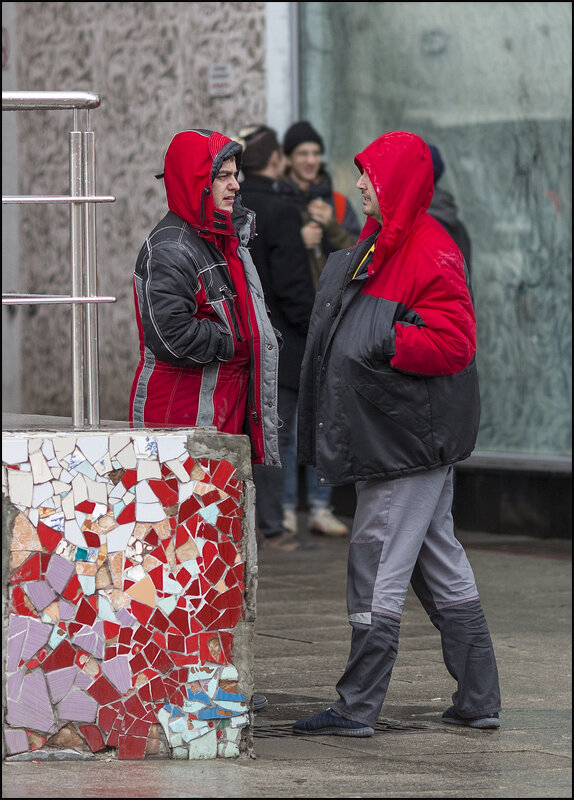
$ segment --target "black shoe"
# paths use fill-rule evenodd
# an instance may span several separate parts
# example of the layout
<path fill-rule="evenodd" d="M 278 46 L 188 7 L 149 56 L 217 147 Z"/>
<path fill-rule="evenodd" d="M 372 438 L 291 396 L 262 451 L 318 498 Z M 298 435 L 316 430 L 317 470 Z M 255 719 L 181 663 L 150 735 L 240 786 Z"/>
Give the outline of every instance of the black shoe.
<path fill-rule="evenodd" d="M 319 735 L 334 735 L 354 737 L 369 737 L 374 735 L 374 729 L 367 725 L 342 717 L 329 707 L 324 711 L 317 714 L 312 717 L 300 720 L 293 724 L 293 732 L 296 734 Z"/>
<path fill-rule="evenodd" d="M 453 705 L 442 714 L 442 721 L 449 724 L 464 726 L 481 729 L 492 729 L 500 727 L 499 713 L 495 712 L 488 715 L 484 715 L 473 718 L 461 718 L 456 712 Z"/>
<path fill-rule="evenodd" d="M 265 695 L 259 694 L 253 694 L 253 711 L 256 712 L 260 711 L 264 709 L 268 706 L 268 701 Z"/>

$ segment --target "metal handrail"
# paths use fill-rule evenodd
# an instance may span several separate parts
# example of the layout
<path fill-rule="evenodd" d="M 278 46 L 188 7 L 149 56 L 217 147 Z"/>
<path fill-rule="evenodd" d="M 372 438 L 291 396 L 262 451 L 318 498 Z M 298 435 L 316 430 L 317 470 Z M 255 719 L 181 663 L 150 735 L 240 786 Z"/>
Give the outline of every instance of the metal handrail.
<path fill-rule="evenodd" d="M 69 153 L 70 195 L 3 196 L 2 203 L 10 204 L 68 203 L 70 207 L 71 259 L 72 285 L 71 295 L 41 295 L 10 293 L 2 295 L 2 303 L 8 305 L 59 303 L 72 304 L 72 371 L 73 393 L 72 423 L 76 427 L 84 426 L 86 419 L 89 425 L 99 426 L 98 344 L 97 317 L 97 303 L 116 302 L 116 297 L 97 296 L 96 236 L 95 203 L 114 202 L 116 198 L 112 196 L 98 196 L 95 192 L 95 153 L 94 132 L 89 129 L 89 110 L 98 107 L 101 101 L 98 94 L 86 92 L 6 92 L 2 91 L 2 111 L 43 110 L 73 110 L 73 130 L 69 132 Z M 85 129 L 80 131 L 79 113 L 83 109 L 86 113 Z"/>

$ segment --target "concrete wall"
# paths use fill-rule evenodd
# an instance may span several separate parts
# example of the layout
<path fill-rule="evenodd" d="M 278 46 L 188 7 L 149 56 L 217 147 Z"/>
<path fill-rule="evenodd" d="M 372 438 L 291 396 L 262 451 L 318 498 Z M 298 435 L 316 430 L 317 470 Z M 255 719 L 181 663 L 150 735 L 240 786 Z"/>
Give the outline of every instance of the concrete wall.
<path fill-rule="evenodd" d="M 118 302 L 99 306 L 101 418 L 126 421 L 131 383 L 139 355 L 134 316 L 131 280 L 136 256 L 145 236 L 165 212 L 164 184 L 153 176 L 162 171 L 164 153 L 175 132 L 200 126 L 233 135 L 245 123 L 266 120 L 265 3 L 212 2 L 120 3 L 3 3 L 3 21 L 12 42 L 11 71 L 3 70 L 3 87 L 31 91 L 92 91 L 101 95 L 102 106 L 89 114 L 96 141 L 96 186 L 98 193 L 116 196 L 116 203 L 97 206 L 99 294 L 115 296 Z M 2 409 L 21 413 L 69 416 L 71 412 L 71 312 L 68 306 L 20 306 L 12 314 L 23 328 L 21 354 L 4 353 L 4 362 L 23 364 L 21 403 L 17 394 Z M 5 286 L 5 291 L 70 294 L 68 206 L 21 206 L 19 230 L 20 253 L 12 273 L 19 286 Z M 21 112 L 17 114 L 18 155 L 3 154 L 3 162 L 18 160 L 18 194 L 68 194 L 68 131 L 72 129 L 72 112 Z M 217 86 L 212 69 L 224 68 L 224 80 Z M 16 112 L 4 112 L 3 119 Z"/>

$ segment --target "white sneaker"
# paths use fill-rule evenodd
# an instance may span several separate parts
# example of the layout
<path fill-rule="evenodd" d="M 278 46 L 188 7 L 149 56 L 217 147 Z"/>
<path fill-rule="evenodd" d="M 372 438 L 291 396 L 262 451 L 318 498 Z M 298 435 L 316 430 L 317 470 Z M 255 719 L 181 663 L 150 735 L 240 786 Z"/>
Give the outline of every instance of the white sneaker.
<path fill-rule="evenodd" d="M 309 517 L 309 527 L 311 531 L 325 535 L 332 536 L 338 536 L 347 535 L 349 531 L 348 527 L 333 515 L 332 511 L 328 508 L 321 508 Z"/>
<path fill-rule="evenodd" d="M 298 529 L 298 524 L 297 515 L 295 511 L 291 509 L 285 509 L 284 511 L 282 523 L 284 529 L 292 533 L 297 533 Z"/>

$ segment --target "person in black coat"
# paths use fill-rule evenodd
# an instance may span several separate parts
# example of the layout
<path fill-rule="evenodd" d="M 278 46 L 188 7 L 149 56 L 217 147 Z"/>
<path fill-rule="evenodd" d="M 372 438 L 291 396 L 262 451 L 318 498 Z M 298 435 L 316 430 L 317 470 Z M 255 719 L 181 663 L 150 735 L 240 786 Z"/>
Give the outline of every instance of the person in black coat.
<path fill-rule="evenodd" d="M 259 275 L 272 323 L 282 336 L 283 343 L 279 356 L 278 381 L 278 409 L 281 425 L 279 432 L 279 449 L 281 459 L 295 427 L 300 371 L 315 292 L 307 255 L 301 234 L 302 221 L 300 211 L 292 204 L 283 199 L 277 190 L 277 182 L 283 173 L 283 153 L 275 131 L 264 125 L 253 125 L 241 130 L 236 138 L 244 147 L 242 166 L 243 178 L 240 190 L 243 204 L 256 213 L 256 235 L 250 247 L 251 255 Z M 300 546 L 295 535 L 283 529 L 283 470 L 255 466 L 254 472 L 257 526 L 263 545 L 272 549 L 293 550 Z"/>
<path fill-rule="evenodd" d="M 471 240 L 467 228 L 458 216 L 458 208 L 452 194 L 443 189 L 438 187 L 438 183 L 445 170 L 445 166 L 439 149 L 434 145 L 428 145 L 431 153 L 434 177 L 434 194 L 427 212 L 432 216 L 444 227 L 459 247 L 465 259 L 469 275 L 471 271 Z"/>

